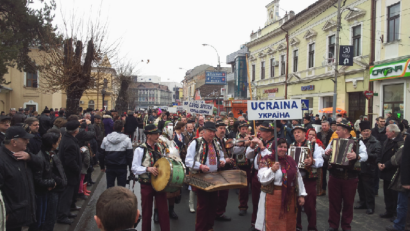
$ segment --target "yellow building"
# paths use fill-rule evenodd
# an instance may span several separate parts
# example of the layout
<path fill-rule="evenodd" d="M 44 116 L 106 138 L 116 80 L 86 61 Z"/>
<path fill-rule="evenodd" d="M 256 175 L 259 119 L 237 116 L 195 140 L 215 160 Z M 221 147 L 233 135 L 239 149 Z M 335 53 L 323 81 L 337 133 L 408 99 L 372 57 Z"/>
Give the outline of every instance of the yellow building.
<path fill-rule="evenodd" d="M 34 111 L 42 112 L 46 106 L 49 108 L 58 108 L 65 107 L 66 103 L 66 95 L 60 92 L 60 91 L 53 94 L 48 94 L 44 93 L 39 90 L 40 86 L 41 73 L 39 72 L 33 73 L 21 72 L 15 68 L 9 68 L 7 73 L 4 77 L 7 82 L 11 84 L 0 86 L 0 111 L 5 111 L 7 114 L 10 108 L 17 108 L 21 107 L 25 108 L 29 108 Z M 41 61 L 38 55 L 38 50 L 32 50 L 28 55 L 38 63 Z"/>
<path fill-rule="evenodd" d="M 321 108 L 332 107 L 334 87 L 334 61 L 336 34 L 337 9 L 333 7 L 337 0 L 319 0 L 301 12 L 295 15 L 293 11 L 281 18 L 278 14 L 279 8 L 279 0 L 275 0 L 266 6 L 268 18 L 263 29 L 251 33 L 251 40 L 247 45 L 250 52 L 249 63 L 252 81 L 256 87 L 256 98 L 261 99 L 308 99 L 310 112 L 317 114 Z M 353 120 L 367 113 L 367 101 L 364 96 L 363 92 L 368 89 L 369 81 L 369 75 L 368 70 L 369 66 L 371 49 L 370 39 L 371 35 L 371 0 L 347 0 L 342 12 L 340 38 L 340 45 L 354 45 L 354 66 L 339 66 L 337 97 L 337 107 L 345 109 L 349 117 Z"/>
<path fill-rule="evenodd" d="M 375 65 L 370 68 L 370 78 L 374 92 L 373 107 L 373 112 L 378 116 L 385 116 L 389 112 L 400 118 L 409 119 L 410 111 L 409 100 L 406 99 L 410 94 L 410 44 L 408 41 L 408 30 L 406 22 L 410 19 L 408 12 L 410 5 L 410 1 L 404 0 L 382 0 L 376 2 L 375 9 L 377 19 L 384 19 L 375 21 L 375 38 Z"/>
<path fill-rule="evenodd" d="M 102 91 L 104 87 L 104 80 L 106 80 L 106 85 L 104 99 L 104 103 L 105 109 L 111 110 L 115 108 L 115 101 L 117 97 L 117 90 L 118 86 L 115 82 L 116 71 L 111 65 L 107 57 L 106 56 L 98 67 L 92 67 L 92 78 L 95 83 L 93 89 L 86 90 L 80 100 L 80 106 L 84 109 L 89 108 L 101 110 L 102 109 L 103 101 Z"/>

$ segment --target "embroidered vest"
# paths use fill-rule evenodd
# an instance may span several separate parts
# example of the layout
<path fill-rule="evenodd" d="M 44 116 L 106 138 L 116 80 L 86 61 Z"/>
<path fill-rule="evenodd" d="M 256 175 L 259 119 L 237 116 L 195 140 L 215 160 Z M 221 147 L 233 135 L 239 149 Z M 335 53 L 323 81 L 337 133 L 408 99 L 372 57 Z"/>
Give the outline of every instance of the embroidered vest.
<path fill-rule="evenodd" d="M 156 161 L 162 157 L 161 152 L 162 154 L 162 149 L 160 145 L 159 144 L 155 144 L 155 149 L 157 150 L 152 150 L 152 148 L 145 143 L 144 143 L 137 147 L 138 148 L 142 148 L 144 153 L 141 163 L 142 166 L 147 167 L 152 167 Z M 139 174 L 138 180 L 140 183 L 144 183 L 146 184 L 151 182 L 151 178 L 150 173 L 144 173 L 140 175 Z"/>
<path fill-rule="evenodd" d="M 317 168 L 314 168 L 310 166 L 305 166 L 305 168 L 300 170 L 305 172 L 308 179 L 309 178 L 316 178 L 318 177 L 318 173 Z M 302 146 L 304 147 L 308 147 L 309 151 L 309 155 L 313 160 L 315 148 L 315 144 L 308 140 L 305 140 L 305 141 Z M 296 143 L 297 142 L 295 142 L 290 145 L 292 146 L 297 146 Z"/>
<path fill-rule="evenodd" d="M 201 137 L 192 139 L 196 141 L 196 151 L 194 159 L 194 163 L 197 162 L 198 162 L 203 165 L 205 164 L 208 157 L 208 145 L 206 141 Z M 218 142 L 215 137 L 212 141 L 212 143 L 215 149 L 217 160 L 217 165 L 219 165 L 219 160 L 220 158 L 219 153 L 222 148 L 221 147 L 219 142 Z M 196 174 L 200 171 L 198 170 L 194 170 L 192 167 L 194 166 L 188 166 L 186 167 L 190 167 L 190 172 L 194 173 L 192 174 Z"/>

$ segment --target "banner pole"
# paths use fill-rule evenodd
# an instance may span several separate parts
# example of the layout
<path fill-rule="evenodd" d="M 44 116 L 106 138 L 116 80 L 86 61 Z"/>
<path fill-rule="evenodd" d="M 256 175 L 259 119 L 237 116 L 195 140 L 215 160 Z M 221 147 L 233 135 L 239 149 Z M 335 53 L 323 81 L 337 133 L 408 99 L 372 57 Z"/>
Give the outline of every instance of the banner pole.
<path fill-rule="evenodd" d="M 278 155 L 277 148 L 278 150 L 277 141 L 277 130 L 276 126 L 277 128 L 276 124 L 277 120 L 274 120 L 274 131 L 275 147 L 275 162 L 278 162 Z"/>
<path fill-rule="evenodd" d="M 253 100 L 252 92 L 251 81 L 251 80 L 249 72 L 248 54 L 246 54 L 246 65 L 247 69 L 248 83 L 249 91 L 250 95 L 250 99 Z M 253 124 L 255 135 L 257 135 L 256 132 L 255 120 L 253 120 Z"/>

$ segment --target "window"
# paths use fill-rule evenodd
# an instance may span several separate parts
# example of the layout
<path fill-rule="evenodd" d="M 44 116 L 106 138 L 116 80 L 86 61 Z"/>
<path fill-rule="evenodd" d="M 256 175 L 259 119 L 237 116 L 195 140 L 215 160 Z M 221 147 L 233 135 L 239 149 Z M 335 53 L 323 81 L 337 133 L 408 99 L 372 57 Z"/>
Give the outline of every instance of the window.
<path fill-rule="evenodd" d="M 356 56 L 360 56 L 361 54 L 360 50 L 361 50 L 360 44 L 361 42 L 361 25 L 354 27 L 353 28 L 353 50 L 354 57 Z"/>
<path fill-rule="evenodd" d="M 383 111 L 384 109 L 383 116 L 385 116 L 389 112 L 401 119 L 403 118 L 404 106 L 404 84 L 397 84 L 393 85 L 384 85 L 383 90 Z"/>
<path fill-rule="evenodd" d="M 314 66 L 314 58 L 315 48 L 315 44 L 313 43 L 314 44 L 310 44 L 309 47 L 309 57 L 308 68 L 313 68 Z"/>
<path fill-rule="evenodd" d="M 281 58 L 281 75 L 285 75 L 285 55 L 282 55 Z"/>
<path fill-rule="evenodd" d="M 274 59 L 271 59 L 270 62 L 270 77 L 274 77 L 274 67 L 275 67 L 274 63 Z"/>
<path fill-rule="evenodd" d="M 328 63 L 330 63 L 334 62 L 335 54 L 335 35 L 329 37 L 328 46 Z"/>
<path fill-rule="evenodd" d="M 90 100 L 88 103 L 88 108 L 94 109 L 94 107 L 95 105 L 93 100 Z"/>
<path fill-rule="evenodd" d="M 294 50 L 293 53 L 293 72 L 297 72 L 298 68 L 298 50 Z"/>
<path fill-rule="evenodd" d="M 388 42 L 391 42 L 399 39 L 399 35 L 400 17 L 400 2 L 389 7 L 388 8 Z"/>
<path fill-rule="evenodd" d="M 265 79 L 265 62 L 261 62 L 261 79 Z"/>
<path fill-rule="evenodd" d="M 252 65 L 252 82 L 255 81 L 255 65 Z"/>
<path fill-rule="evenodd" d="M 31 73 L 26 72 L 26 87 L 30 87 L 37 88 L 38 84 L 37 85 L 38 76 L 37 72 Z"/>

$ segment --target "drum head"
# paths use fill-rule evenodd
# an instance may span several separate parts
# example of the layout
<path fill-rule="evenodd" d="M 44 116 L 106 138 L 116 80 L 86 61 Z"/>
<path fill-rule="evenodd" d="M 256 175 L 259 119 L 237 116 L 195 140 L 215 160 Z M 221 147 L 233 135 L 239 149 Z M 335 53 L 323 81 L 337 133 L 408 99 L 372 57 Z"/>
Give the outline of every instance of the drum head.
<path fill-rule="evenodd" d="M 164 190 L 166 187 L 170 179 L 171 170 L 171 166 L 169 160 L 166 158 L 162 158 L 158 160 L 157 161 L 154 165 L 158 170 L 158 176 L 154 177 L 156 176 L 151 175 L 151 182 L 152 186 L 155 190 L 159 192 Z"/>

